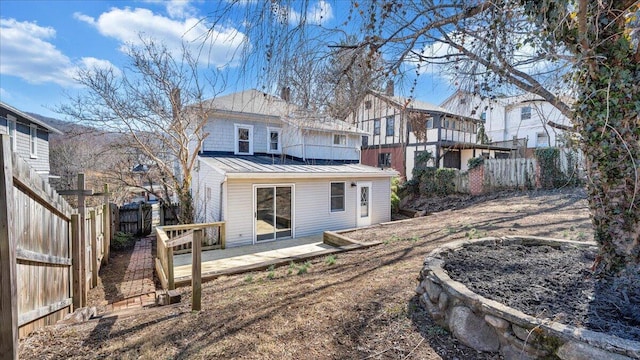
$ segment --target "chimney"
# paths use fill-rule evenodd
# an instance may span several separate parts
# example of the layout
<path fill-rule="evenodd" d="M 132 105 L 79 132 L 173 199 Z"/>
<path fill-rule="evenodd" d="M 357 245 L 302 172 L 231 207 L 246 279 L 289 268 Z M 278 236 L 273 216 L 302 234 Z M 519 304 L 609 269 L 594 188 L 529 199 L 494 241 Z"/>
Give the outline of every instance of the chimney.
<path fill-rule="evenodd" d="M 390 96 L 394 96 L 394 81 L 392 80 L 388 80 L 387 82 L 385 91 L 386 95 Z"/>
<path fill-rule="evenodd" d="M 283 101 L 288 102 L 290 101 L 290 87 L 286 86 L 284 86 L 281 88 L 281 92 L 280 96 Z"/>

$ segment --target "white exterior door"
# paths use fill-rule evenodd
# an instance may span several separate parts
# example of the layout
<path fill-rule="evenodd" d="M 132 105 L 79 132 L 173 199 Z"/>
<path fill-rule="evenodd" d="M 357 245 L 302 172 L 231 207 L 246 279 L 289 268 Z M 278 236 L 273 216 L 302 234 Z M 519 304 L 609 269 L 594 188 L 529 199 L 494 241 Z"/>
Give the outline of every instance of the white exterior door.
<path fill-rule="evenodd" d="M 357 218 L 356 221 L 357 227 L 367 226 L 371 225 L 371 196 L 372 182 L 357 182 L 356 209 L 356 214 Z"/>

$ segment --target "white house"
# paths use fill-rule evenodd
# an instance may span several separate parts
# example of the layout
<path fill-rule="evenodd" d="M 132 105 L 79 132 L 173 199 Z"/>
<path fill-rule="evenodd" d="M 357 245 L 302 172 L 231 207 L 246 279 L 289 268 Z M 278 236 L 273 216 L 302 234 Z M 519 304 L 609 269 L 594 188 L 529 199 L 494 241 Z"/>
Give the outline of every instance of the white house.
<path fill-rule="evenodd" d="M 390 180 L 397 172 L 361 165 L 359 161 L 362 132 L 342 121 L 314 116 L 300 111 L 283 100 L 256 90 L 248 90 L 207 101 L 209 119 L 204 131 L 208 133 L 193 178 L 193 192 L 198 220 L 203 222 L 226 221 L 226 246 L 237 246 L 289 238 L 302 237 L 321 233 L 326 230 L 335 230 L 369 225 L 390 220 Z"/>
<path fill-rule="evenodd" d="M 49 151 L 49 136 L 51 133 L 62 134 L 59 130 L 3 102 L 0 102 L 0 134 L 4 133 L 9 135 L 11 150 L 23 158 L 47 182 L 50 174 Z"/>
<path fill-rule="evenodd" d="M 532 156 L 534 148 L 554 146 L 563 146 L 562 135 L 565 129 L 571 126 L 570 120 L 548 102 L 533 94 L 526 94 L 514 96 L 505 96 L 483 99 L 476 95 L 458 90 L 440 105 L 449 111 L 457 114 L 474 118 L 484 121 L 485 131 L 491 143 L 503 146 L 521 147 L 523 151 L 519 156 Z"/>

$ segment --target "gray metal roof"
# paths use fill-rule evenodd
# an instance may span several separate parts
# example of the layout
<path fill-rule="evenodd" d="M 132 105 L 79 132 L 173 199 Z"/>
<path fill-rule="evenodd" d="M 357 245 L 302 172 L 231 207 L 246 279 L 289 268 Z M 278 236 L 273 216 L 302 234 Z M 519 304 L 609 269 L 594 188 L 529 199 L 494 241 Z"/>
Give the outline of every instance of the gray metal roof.
<path fill-rule="evenodd" d="M 295 177 L 299 178 L 328 177 L 340 175 L 358 177 L 391 177 L 397 175 L 397 171 L 390 169 L 382 169 L 360 164 L 345 164 L 323 160 L 310 161 L 306 162 L 289 158 L 284 158 L 278 155 L 261 155 L 245 156 L 226 155 L 213 157 L 203 156 L 199 160 L 231 177 Z"/>

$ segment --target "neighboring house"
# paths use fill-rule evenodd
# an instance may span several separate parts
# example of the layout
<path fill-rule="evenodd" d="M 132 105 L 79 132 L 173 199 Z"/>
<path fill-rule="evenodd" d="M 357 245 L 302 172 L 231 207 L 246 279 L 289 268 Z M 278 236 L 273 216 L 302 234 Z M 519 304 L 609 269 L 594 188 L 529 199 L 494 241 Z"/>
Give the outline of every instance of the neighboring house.
<path fill-rule="evenodd" d="M 430 152 L 435 160 L 435 164 L 422 164 L 442 168 L 467 169 L 467 161 L 471 158 L 479 156 L 493 157 L 508 156 L 509 148 L 479 144 L 477 140 L 477 131 L 481 121 L 473 118 L 456 115 L 438 106 L 415 99 L 393 96 L 390 88 L 385 94 L 372 91 L 366 96 L 354 114 L 349 117 L 348 121 L 367 133 L 362 142 L 362 163 L 383 168 L 391 167 L 407 178 L 411 178 L 413 169 L 423 152 Z"/>
<path fill-rule="evenodd" d="M 205 139 L 193 179 L 193 194 L 196 206 L 196 217 L 203 222 L 226 221 L 226 246 L 236 246 L 289 238 L 301 237 L 319 234 L 326 230 L 336 230 L 370 225 L 390 220 L 390 180 L 397 172 L 360 165 L 359 161 L 362 132 L 342 121 L 312 116 L 297 109 L 283 100 L 256 90 L 248 90 L 207 101 L 209 120 L 204 130 L 210 135 Z"/>
<path fill-rule="evenodd" d="M 571 126 L 570 120 L 548 102 L 533 94 L 527 94 L 515 96 L 506 96 L 483 99 L 476 95 L 458 90 L 442 103 L 442 107 L 453 113 L 478 119 L 484 121 L 486 134 L 492 144 L 514 148 L 519 150 L 516 156 L 523 157 L 531 157 L 535 148 L 554 146 L 563 147 L 563 132 Z"/>
<path fill-rule="evenodd" d="M 49 152 L 49 136 L 51 133 L 62 134 L 62 132 L 43 122 L 3 102 L 0 102 L 0 133 L 8 134 L 10 138 L 10 144 L 11 150 L 20 156 L 39 174 L 48 181 L 50 175 Z"/>

